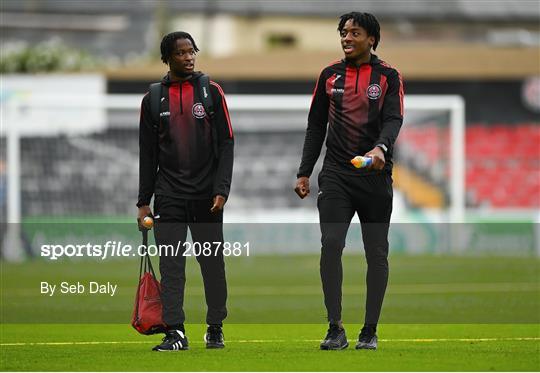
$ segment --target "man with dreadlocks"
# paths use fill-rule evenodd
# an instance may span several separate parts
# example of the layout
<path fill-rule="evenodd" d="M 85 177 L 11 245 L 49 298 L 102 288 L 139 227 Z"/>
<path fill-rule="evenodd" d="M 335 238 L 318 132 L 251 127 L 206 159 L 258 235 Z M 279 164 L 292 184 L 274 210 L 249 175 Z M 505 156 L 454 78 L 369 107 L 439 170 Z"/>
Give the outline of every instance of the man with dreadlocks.
<path fill-rule="evenodd" d="M 154 347 L 154 351 L 175 351 L 188 349 L 188 340 L 185 334 L 183 305 L 185 281 L 185 267 L 184 244 L 189 226 L 194 243 L 217 245 L 208 256 L 202 249 L 197 257 L 203 277 L 207 309 L 206 320 L 208 327 L 205 339 L 207 348 L 224 348 L 222 323 L 227 314 L 226 304 L 227 290 L 222 246 L 215 243 L 223 243 L 223 208 L 229 194 L 232 174 L 234 139 L 224 94 L 220 86 L 212 81 L 203 85 L 198 82 L 205 75 L 195 70 L 195 58 L 198 48 L 190 34 L 183 32 L 173 32 L 163 38 L 161 44 L 161 60 L 170 67 L 168 73 L 161 82 L 159 119 L 153 120 L 152 103 L 155 98 L 150 93 L 143 97 L 140 120 L 140 178 L 138 204 L 138 220 L 140 225 L 146 216 L 151 216 L 150 201 L 154 195 L 155 240 L 157 244 L 174 248 L 160 253 L 162 320 L 168 326 L 162 343 Z M 212 98 L 213 113 L 208 112 L 202 103 L 207 91 L 207 86 Z"/>
<path fill-rule="evenodd" d="M 356 345 L 356 349 L 377 349 L 376 329 L 388 280 L 388 234 L 393 195 L 391 174 L 393 147 L 403 121 L 403 83 L 399 72 L 373 54 L 380 40 L 380 27 L 376 18 L 370 13 L 351 12 L 341 16 L 338 29 L 345 58 L 331 64 L 322 70 L 314 91 L 310 110 L 301 163 L 295 190 L 301 199 L 310 193 L 309 179 L 319 155 L 327 132 L 327 152 L 319 179 L 318 206 L 322 238 L 320 272 L 329 325 L 328 333 L 319 346 L 324 350 L 335 350 L 349 347 L 341 317 L 342 281 L 342 264 L 341 259 L 347 233 L 352 217 L 356 213 L 360 220 L 367 264 L 367 288 L 365 322 Z M 372 165 L 358 170 L 350 162 L 357 154 L 372 158 Z"/>

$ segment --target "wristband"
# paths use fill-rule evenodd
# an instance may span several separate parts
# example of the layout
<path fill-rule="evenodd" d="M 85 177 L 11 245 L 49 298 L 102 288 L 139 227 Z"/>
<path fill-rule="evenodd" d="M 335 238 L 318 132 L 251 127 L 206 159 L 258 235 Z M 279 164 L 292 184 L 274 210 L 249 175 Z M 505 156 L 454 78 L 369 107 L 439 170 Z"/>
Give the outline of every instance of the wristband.
<path fill-rule="evenodd" d="M 384 152 L 385 156 L 388 150 L 387 146 L 384 144 L 380 143 L 375 146 L 378 147 L 382 150 L 383 150 L 383 154 Z"/>

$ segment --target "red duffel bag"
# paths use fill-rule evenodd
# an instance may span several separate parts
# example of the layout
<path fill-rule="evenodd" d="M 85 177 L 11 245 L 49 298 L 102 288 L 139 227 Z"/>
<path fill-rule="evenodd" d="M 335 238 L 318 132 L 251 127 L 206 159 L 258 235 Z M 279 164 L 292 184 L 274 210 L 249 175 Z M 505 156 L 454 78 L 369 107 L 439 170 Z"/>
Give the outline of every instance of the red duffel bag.
<path fill-rule="evenodd" d="M 146 249 L 148 240 L 148 231 L 143 229 L 143 243 L 146 252 L 141 258 L 139 276 L 139 282 L 136 294 L 134 309 L 131 325 L 141 334 L 148 335 L 165 332 L 165 325 L 162 320 L 161 286 L 155 275 L 150 258 Z"/>

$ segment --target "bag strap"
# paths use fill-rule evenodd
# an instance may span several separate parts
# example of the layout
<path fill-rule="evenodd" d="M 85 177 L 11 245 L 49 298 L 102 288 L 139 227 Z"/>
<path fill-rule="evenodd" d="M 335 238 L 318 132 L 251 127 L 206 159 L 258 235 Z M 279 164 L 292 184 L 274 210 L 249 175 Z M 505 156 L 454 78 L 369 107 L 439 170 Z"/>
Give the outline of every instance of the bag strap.
<path fill-rule="evenodd" d="M 143 267 L 144 257 L 148 254 L 146 249 L 148 240 L 148 235 L 147 230 L 143 230 L 142 232 L 144 251 L 145 249 L 144 255 L 141 256 L 140 263 L 139 275 L 138 280 L 136 296 L 135 301 L 135 311 L 136 319 L 139 319 L 139 305 L 140 287 L 143 270 Z"/>
<path fill-rule="evenodd" d="M 210 79 L 208 75 L 202 74 L 198 79 L 198 85 L 199 95 L 203 106 L 209 118 L 211 124 L 212 136 L 212 143 L 215 157 L 218 158 L 218 147 L 217 130 L 214 119 L 215 117 L 214 104 L 210 89 Z"/>
<path fill-rule="evenodd" d="M 209 116 L 212 121 L 214 118 L 214 107 L 213 100 L 212 96 L 210 92 L 210 79 L 208 75 L 202 74 L 198 79 L 200 96 L 201 100 L 206 112 Z"/>
<path fill-rule="evenodd" d="M 146 257 L 146 262 L 147 269 L 151 272 L 154 279 L 158 279 L 157 278 L 154 271 L 150 257 L 147 252 Z"/>
<path fill-rule="evenodd" d="M 151 272 L 153 277 L 156 278 L 156 277 L 152 263 L 147 249 L 148 245 L 148 230 L 143 230 L 142 233 L 143 239 L 144 253 L 141 257 L 139 275 L 139 280 L 142 276 L 144 270 L 144 272 L 150 271 Z"/>
<path fill-rule="evenodd" d="M 140 262 L 139 276 L 139 280 L 141 279 L 143 272 L 143 268 L 145 272 L 146 270 L 146 261 L 145 259 L 148 255 L 147 247 L 148 245 L 148 232 L 146 229 L 142 230 L 143 243 L 143 247 L 144 253 L 141 257 Z"/>
<path fill-rule="evenodd" d="M 152 126 L 157 133 L 159 129 L 160 119 L 160 111 L 162 92 L 162 85 L 159 81 L 159 83 L 154 83 L 150 84 L 149 90 L 150 98 Z"/>
<path fill-rule="evenodd" d="M 144 251 L 143 255 L 141 256 L 139 274 L 139 280 L 136 295 L 136 299 L 135 314 L 138 319 L 139 315 L 139 305 L 140 285 L 140 281 L 142 277 L 143 271 L 146 272 L 150 270 L 155 280 L 156 277 L 147 248 L 148 244 L 148 230 L 144 229 L 142 232 Z M 161 292 L 158 286 L 158 291 L 161 298 Z"/>

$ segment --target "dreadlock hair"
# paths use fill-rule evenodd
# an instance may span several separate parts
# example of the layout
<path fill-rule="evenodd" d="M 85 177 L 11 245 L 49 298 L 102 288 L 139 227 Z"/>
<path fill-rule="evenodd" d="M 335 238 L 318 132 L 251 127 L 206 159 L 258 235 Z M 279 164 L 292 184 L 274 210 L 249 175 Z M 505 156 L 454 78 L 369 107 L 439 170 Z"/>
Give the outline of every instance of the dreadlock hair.
<path fill-rule="evenodd" d="M 373 46 L 373 50 L 377 50 L 376 49 L 380 40 L 380 25 L 375 16 L 369 13 L 355 12 L 352 12 L 341 15 L 338 27 L 338 31 L 341 32 L 344 27 L 346 22 L 350 19 L 352 19 L 354 23 L 360 26 L 366 30 L 368 36 L 372 36 L 375 38 L 375 42 Z"/>
<path fill-rule="evenodd" d="M 190 40 L 196 53 L 199 51 L 194 40 L 190 34 L 186 32 L 180 31 L 176 31 L 178 32 L 173 32 L 168 34 L 164 36 L 161 42 L 160 48 L 161 54 L 161 59 L 164 64 L 168 64 L 168 58 L 172 55 L 175 45 L 175 41 L 179 39 L 186 39 Z"/>

